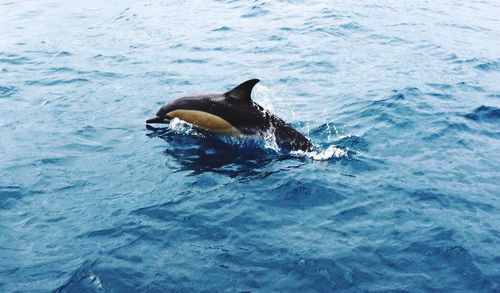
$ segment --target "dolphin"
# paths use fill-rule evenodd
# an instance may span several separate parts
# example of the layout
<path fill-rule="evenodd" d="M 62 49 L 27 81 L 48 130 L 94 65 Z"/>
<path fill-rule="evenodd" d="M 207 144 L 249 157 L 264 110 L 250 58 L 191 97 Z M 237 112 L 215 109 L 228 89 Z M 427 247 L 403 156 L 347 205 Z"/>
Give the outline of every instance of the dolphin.
<path fill-rule="evenodd" d="M 283 120 L 250 99 L 253 87 L 261 80 L 257 79 L 251 79 L 240 84 L 224 94 L 210 94 L 187 96 L 176 99 L 162 106 L 153 118 L 147 120 L 146 123 L 163 123 L 168 124 L 172 119 L 177 118 L 193 125 L 197 128 L 214 133 L 226 135 L 247 136 L 263 136 L 269 133 L 275 135 L 277 146 L 290 150 L 298 150 L 307 151 L 312 150 L 312 144 L 306 137 Z"/>

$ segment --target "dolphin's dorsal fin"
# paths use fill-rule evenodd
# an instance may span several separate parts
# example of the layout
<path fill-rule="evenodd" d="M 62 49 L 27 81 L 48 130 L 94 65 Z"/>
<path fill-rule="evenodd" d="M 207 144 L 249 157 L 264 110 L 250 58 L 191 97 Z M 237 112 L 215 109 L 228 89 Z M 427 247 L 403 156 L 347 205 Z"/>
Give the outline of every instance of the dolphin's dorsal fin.
<path fill-rule="evenodd" d="M 251 92 L 253 88 L 260 80 L 258 79 L 252 79 L 244 82 L 224 94 L 224 96 L 231 98 L 240 100 L 245 101 L 251 101 Z"/>

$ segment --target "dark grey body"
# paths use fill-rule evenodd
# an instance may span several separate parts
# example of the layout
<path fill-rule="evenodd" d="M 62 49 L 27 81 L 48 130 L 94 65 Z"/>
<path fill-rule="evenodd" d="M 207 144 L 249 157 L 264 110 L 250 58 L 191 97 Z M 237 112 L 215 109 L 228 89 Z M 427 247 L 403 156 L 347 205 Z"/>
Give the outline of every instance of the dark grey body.
<path fill-rule="evenodd" d="M 243 135 L 261 135 L 267 132 L 274 133 L 278 146 L 293 150 L 310 150 L 312 146 L 311 142 L 303 135 L 277 116 L 264 109 L 264 108 L 251 100 L 250 95 L 252 88 L 259 81 L 255 79 L 247 81 L 228 92 L 224 94 L 212 94 L 183 97 L 166 104 L 157 112 L 156 117 L 147 121 L 147 123 L 164 123 L 170 120 L 168 113 L 177 110 L 193 110 L 205 112 L 220 117 L 229 123 Z"/>

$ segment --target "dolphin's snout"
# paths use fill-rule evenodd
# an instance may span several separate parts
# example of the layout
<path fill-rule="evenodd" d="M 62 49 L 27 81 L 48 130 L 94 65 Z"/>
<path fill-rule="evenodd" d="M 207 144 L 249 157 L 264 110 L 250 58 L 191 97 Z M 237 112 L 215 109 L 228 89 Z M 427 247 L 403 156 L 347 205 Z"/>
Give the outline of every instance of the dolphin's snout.
<path fill-rule="evenodd" d="M 160 117 L 156 116 L 154 117 L 147 120 L 146 119 L 146 123 L 150 124 L 151 123 L 159 123 L 168 124 L 170 121 L 170 117 L 168 116 L 164 117 Z"/>

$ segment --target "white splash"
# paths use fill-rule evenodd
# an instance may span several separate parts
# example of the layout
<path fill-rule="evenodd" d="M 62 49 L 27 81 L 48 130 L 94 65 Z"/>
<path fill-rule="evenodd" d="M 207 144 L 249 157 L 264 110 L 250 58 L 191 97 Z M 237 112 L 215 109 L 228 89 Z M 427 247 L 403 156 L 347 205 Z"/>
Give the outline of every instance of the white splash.
<path fill-rule="evenodd" d="M 181 134 L 186 134 L 198 136 L 201 136 L 201 133 L 197 132 L 193 125 L 189 123 L 175 117 L 170 121 L 168 125 L 170 129 L 176 133 Z"/>
<path fill-rule="evenodd" d="M 279 96 L 277 91 L 271 88 L 265 86 L 261 84 L 256 84 L 252 92 L 254 97 L 253 99 L 258 102 L 261 106 L 270 112 L 274 114 L 276 114 L 275 110 L 274 105 L 277 101 L 279 105 L 279 102 L 283 99 Z"/>
<path fill-rule="evenodd" d="M 90 282 L 98 289 L 102 289 L 102 282 L 100 278 L 96 274 L 92 273 L 87 277 Z"/>
<path fill-rule="evenodd" d="M 275 133 L 275 129 L 274 127 L 270 127 L 267 131 L 263 133 L 264 143 L 264 147 L 268 149 L 271 149 L 277 152 L 281 151 L 280 150 L 280 148 L 277 143 Z"/>
<path fill-rule="evenodd" d="M 329 143 L 331 142 L 333 138 L 332 138 L 333 136 L 338 135 L 338 131 L 334 124 L 330 125 L 331 123 L 326 122 L 327 130 L 327 142 Z"/>
<path fill-rule="evenodd" d="M 307 152 L 301 151 L 296 151 L 292 152 L 292 154 L 300 156 L 308 157 L 318 161 L 328 160 L 334 158 L 345 158 L 349 157 L 347 151 L 343 149 L 336 146 L 329 146 L 327 149 L 319 152 L 317 151 L 311 151 Z"/>
<path fill-rule="evenodd" d="M 255 101 L 264 108 L 264 116 L 266 111 L 272 114 L 275 114 L 275 110 L 274 106 L 275 102 L 281 100 L 281 99 L 276 90 L 273 89 L 260 84 L 257 84 L 254 88 L 253 92 Z M 262 135 L 264 142 L 264 147 L 278 152 L 281 151 L 279 147 L 276 140 L 275 131 L 274 127 L 272 127 L 266 131 Z"/>

